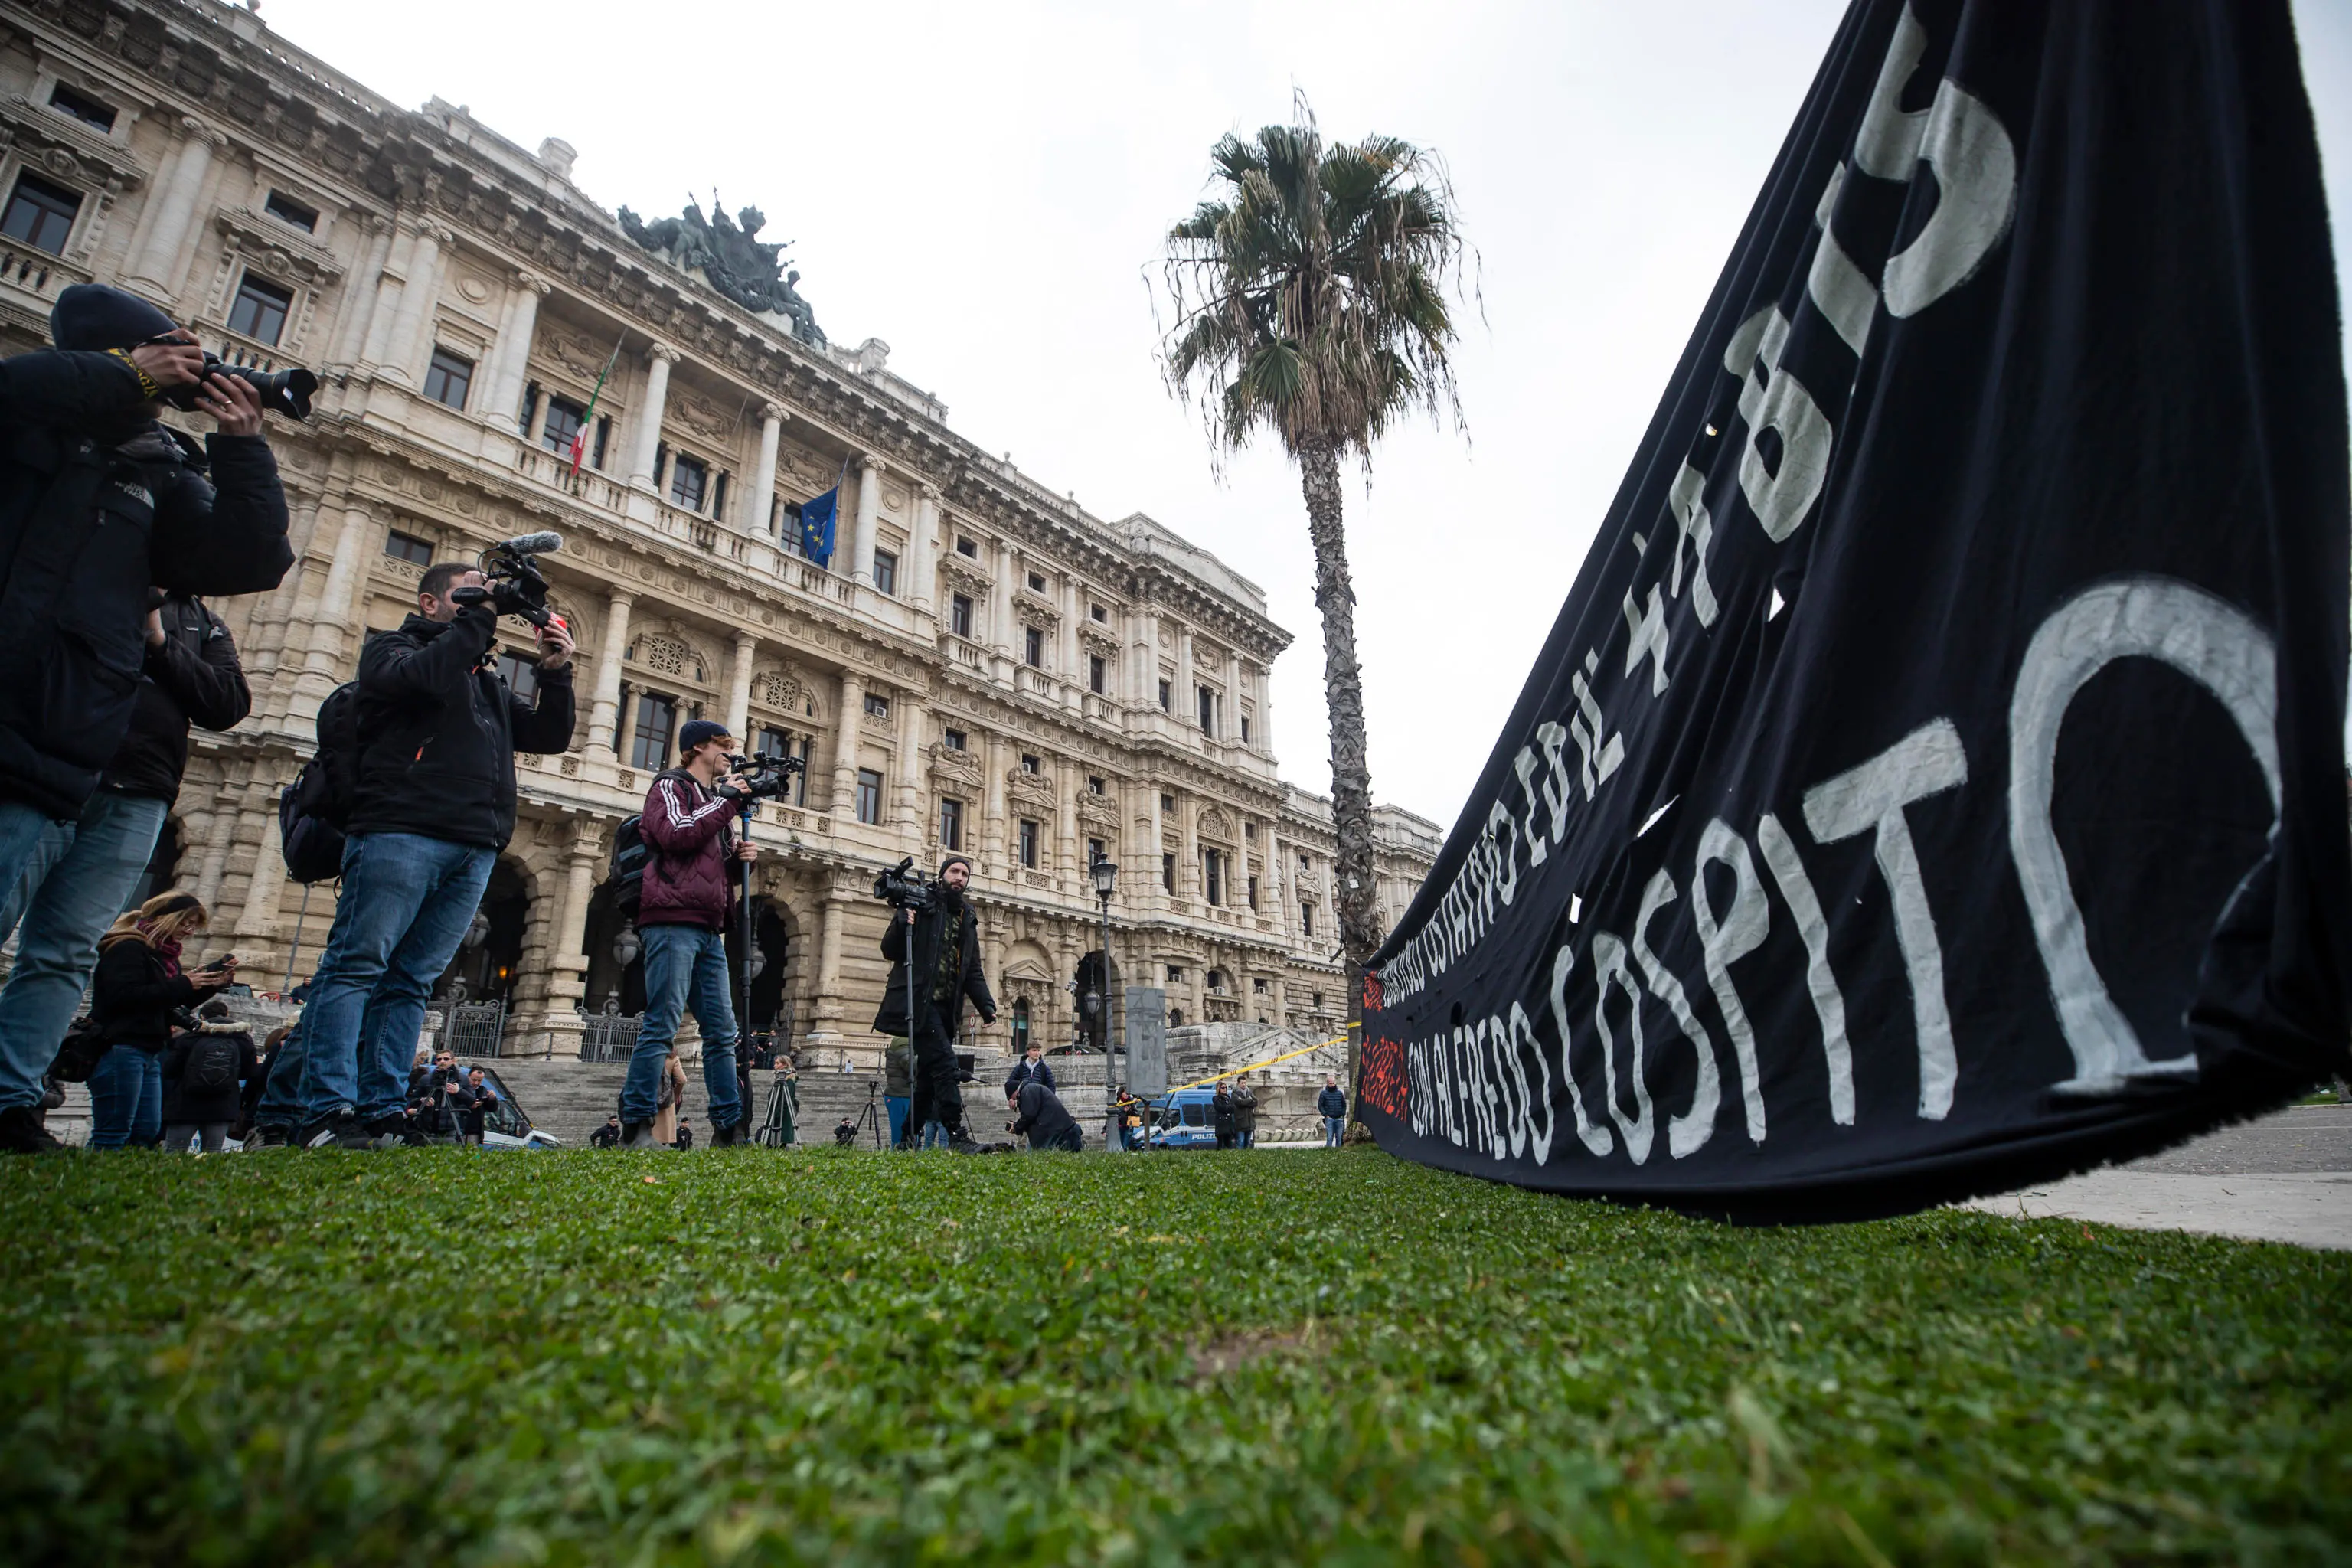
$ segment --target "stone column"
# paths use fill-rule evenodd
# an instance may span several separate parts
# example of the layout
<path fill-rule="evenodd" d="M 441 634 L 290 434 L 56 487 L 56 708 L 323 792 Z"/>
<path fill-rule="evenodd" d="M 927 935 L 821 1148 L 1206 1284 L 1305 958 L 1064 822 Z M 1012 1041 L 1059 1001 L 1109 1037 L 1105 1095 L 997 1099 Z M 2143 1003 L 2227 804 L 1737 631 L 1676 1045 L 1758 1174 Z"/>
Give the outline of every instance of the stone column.
<path fill-rule="evenodd" d="M 924 818 L 923 756 L 928 727 L 928 710 L 910 695 L 902 695 L 898 704 L 899 722 L 898 796 L 893 816 L 894 825 L 912 837 L 907 847 L 921 858 L 926 828 Z"/>
<path fill-rule="evenodd" d="M 862 675 L 846 669 L 840 676 L 838 721 L 836 730 L 833 790 L 829 810 L 835 818 L 836 833 L 843 822 L 856 821 L 856 786 L 866 687 Z"/>
<path fill-rule="evenodd" d="M 1139 890 L 1139 899 L 1150 900 L 1153 905 L 1164 908 L 1170 896 L 1161 882 L 1164 830 L 1160 803 L 1162 792 L 1155 781 L 1144 780 L 1138 785 L 1144 791 L 1145 818 L 1141 828 L 1147 839 L 1138 858 L 1142 864 L 1143 881 Z"/>
<path fill-rule="evenodd" d="M 1220 730 L 1220 738 L 1231 742 L 1238 742 L 1240 735 L 1240 718 L 1242 708 L 1241 664 L 1237 651 L 1228 647 L 1224 662 L 1224 711 Z M 1255 726 L 1253 726 L 1253 742 L 1255 739 Z"/>
<path fill-rule="evenodd" d="M 184 134 L 169 174 L 156 180 L 151 215 L 133 239 L 131 264 L 127 268 L 124 281 L 129 288 L 169 306 L 175 301 L 182 279 L 181 256 L 194 225 L 194 213 L 205 188 L 214 153 L 227 142 L 224 133 L 192 117 L 183 116 L 178 124 Z"/>
<path fill-rule="evenodd" d="M 657 340 L 648 347 L 648 373 L 627 481 L 632 487 L 649 491 L 653 489 L 656 448 L 659 444 L 671 366 L 678 357 L 679 350 Z"/>
<path fill-rule="evenodd" d="M 1201 847 L 1198 834 L 1199 799 L 1188 793 L 1178 795 L 1181 840 L 1177 881 L 1180 893 L 1188 899 L 1199 899 L 1204 896 L 1200 858 Z"/>
<path fill-rule="evenodd" d="M 364 221 L 370 237 L 360 266 L 348 275 L 342 289 L 342 308 L 326 363 L 340 366 L 357 362 L 367 342 L 383 285 L 383 272 L 392 247 L 395 228 L 389 219 L 380 215 L 369 215 Z"/>
<path fill-rule="evenodd" d="M 762 425 L 758 456 L 751 474 L 741 526 L 744 532 L 756 537 L 770 537 L 783 408 L 772 401 L 761 405 Z"/>
<path fill-rule="evenodd" d="M 297 703 L 315 714 L 316 706 L 344 677 L 343 661 L 348 649 L 358 585 L 373 523 L 364 503 L 354 501 L 342 508 L 341 527 L 334 535 L 327 576 L 310 628 L 302 676 L 297 681 Z"/>
<path fill-rule="evenodd" d="M 1066 890 L 1085 894 L 1090 887 L 1086 875 L 1087 868 L 1080 854 L 1076 811 L 1076 795 L 1084 786 L 1084 775 L 1079 764 L 1066 759 L 1055 759 L 1053 774 L 1056 784 L 1056 849 L 1055 873 L 1058 884 Z"/>
<path fill-rule="evenodd" d="M 749 631 L 739 631 L 735 636 L 732 658 L 729 668 L 727 724 L 729 732 L 747 754 L 751 749 L 751 739 L 747 733 L 749 700 L 757 647 L 757 637 Z"/>
<path fill-rule="evenodd" d="M 934 564 L 939 549 L 940 489 L 928 481 L 920 484 L 913 527 L 903 568 L 908 599 L 919 613 L 934 613 Z"/>
<path fill-rule="evenodd" d="M 1195 673 L 1195 635 L 1190 625 L 1180 625 L 1177 630 L 1175 654 L 1176 673 L 1171 685 L 1171 704 L 1181 730 L 1188 730 L 1195 737 L 1199 737 L 1197 680 Z"/>
<path fill-rule="evenodd" d="M 841 1022 L 849 1014 L 846 1000 L 842 996 L 840 981 L 844 943 L 845 907 L 852 895 L 849 889 L 829 882 L 821 887 L 822 907 L 818 961 L 812 1013 L 814 1025 L 806 1037 L 809 1047 L 838 1049 L 842 1043 Z"/>
<path fill-rule="evenodd" d="M 400 303 L 408 290 L 404 279 L 411 275 L 410 261 L 415 239 L 414 229 L 396 226 L 388 250 L 386 269 L 380 274 L 369 326 L 358 359 L 367 367 L 380 367 L 391 360 Z"/>
<path fill-rule="evenodd" d="M 1019 659 L 1012 606 L 1013 579 L 1020 567 L 1017 552 L 1009 543 L 1000 543 L 997 548 L 997 562 L 992 587 L 987 639 L 991 647 L 1016 663 Z"/>
<path fill-rule="evenodd" d="M 609 597 L 600 646 L 590 714 L 590 741 L 602 734 L 615 755 L 619 751 L 616 730 L 623 661 L 626 650 L 633 595 L 625 592 L 614 592 Z"/>
<path fill-rule="evenodd" d="M 981 841 L 985 870 L 992 876 L 1007 877 L 1009 862 L 1005 773 L 1009 771 L 1003 737 L 992 731 L 986 736 Z"/>
<path fill-rule="evenodd" d="M 1262 668 L 1257 681 L 1256 724 L 1256 745 L 1270 760 L 1276 755 L 1273 734 L 1271 690 L 1271 670 Z"/>
<path fill-rule="evenodd" d="M 585 924 L 594 889 L 596 870 L 604 855 L 603 826 L 593 820 L 576 821 L 568 848 L 562 900 L 551 934 L 546 1005 L 551 1029 L 559 1037 L 569 1032 L 563 1027 L 584 1000 L 588 961 L 584 952 Z"/>
<path fill-rule="evenodd" d="M 1129 640 L 1130 654 L 1126 687 L 1129 704 L 1139 709 L 1156 708 L 1157 653 L 1157 614 L 1146 605 L 1131 610 L 1129 615 Z"/>
<path fill-rule="evenodd" d="M 440 247 L 455 241 L 455 233 L 430 220 L 418 226 L 412 245 L 408 272 L 391 336 L 391 345 L 382 369 L 393 378 L 422 385 L 422 362 L 429 348 L 440 279 Z"/>
<path fill-rule="evenodd" d="M 265 783 L 257 788 L 247 808 L 262 820 L 262 830 L 242 910 L 236 927 L 236 934 L 275 943 L 285 878 L 285 864 L 269 826 L 274 813 L 274 790 Z"/>
<path fill-rule="evenodd" d="M 495 352 L 496 374 L 488 379 L 488 406 L 476 408 L 499 427 L 515 429 L 519 437 L 529 433 L 517 425 L 540 300 L 551 290 L 551 282 L 527 269 L 517 271 Z"/>
<path fill-rule="evenodd" d="M 857 495 L 852 561 L 852 581 L 870 587 L 872 583 L 883 464 L 875 455 L 864 454 L 858 459 L 860 479 Z"/>
<path fill-rule="evenodd" d="M 203 836 L 205 848 L 195 889 L 197 899 L 209 910 L 215 907 L 239 818 L 234 790 L 225 786 L 210 791 Z"/>

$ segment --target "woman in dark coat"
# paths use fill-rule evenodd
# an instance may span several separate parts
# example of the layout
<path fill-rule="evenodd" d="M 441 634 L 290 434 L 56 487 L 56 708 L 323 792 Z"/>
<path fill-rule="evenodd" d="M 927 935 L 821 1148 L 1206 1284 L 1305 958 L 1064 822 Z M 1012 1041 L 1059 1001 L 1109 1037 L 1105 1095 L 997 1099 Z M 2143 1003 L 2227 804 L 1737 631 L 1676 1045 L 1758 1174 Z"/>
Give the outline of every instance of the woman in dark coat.
<path fill-rule="evenodd" d="M 175 1034 L 162 1058 L 163 1146 L 166 1152 L 184 1152 L 200 1134 L 204 1152 L 220 1152 L 240 1110 L 240 1082 L 258 1077 L 258 1058 L 250 1033 L 232 1020 L 226 1004 L 215 999 L 200 1008 L 198 1030 Z"/>
<path fill-rule="evenodd" d="M 102 938 L 92 984 L 92 1015 L 111 1047 L 89 1076 L 93 1110 L 89 1147 L 152 1146 L 162 1133 L 162 1054 L 171 1043 L 171 1013 L 213 996 L 234 982 L 234 960 L 184 973 L 180 963 L 183 942 L 203 932 L 209 920 L 204 906 L 193 894 L 172 891 L 119 917 Z"/>

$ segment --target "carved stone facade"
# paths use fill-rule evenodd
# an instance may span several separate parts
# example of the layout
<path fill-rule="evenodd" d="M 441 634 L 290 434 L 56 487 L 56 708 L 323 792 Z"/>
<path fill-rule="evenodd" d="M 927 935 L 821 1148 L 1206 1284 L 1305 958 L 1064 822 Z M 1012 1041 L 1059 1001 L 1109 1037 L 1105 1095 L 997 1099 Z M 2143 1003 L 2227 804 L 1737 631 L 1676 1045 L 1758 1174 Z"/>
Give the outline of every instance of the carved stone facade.
<path fill-rule="evenodd" d="M 510 1002 L 509 1054 L 576 1053 L 584 1010 L 639 1005 L 630 942 L 597 895 L 615 825 L 636 808 L 683 720 L 701 714 L 809 764 L 791 800 L 761 808 L 756 1012 L 772 1013 L 823 1060 L 873 1061 L 884 909 L 867 895 L 875 872 L 908 854 L 931 866 L 951 841 L 975 858 L 986 967 L 1003 1007 L 988 1045 L 1005 1047 L 1017 1021 L 1050 1046 L 1078 1027 L 1069 983 L 1099 931 L 1089 858 L 1120 863 L 1111 946 L 1117 984 L 1164 984 L 1177 1023 L 1235 1020 L 1329 1030 L 1346 1013 L 1328 887 L 1334 847 L 1327 804 L 1277 778 L 1266 674 L 1287 642 L 1257 588 L 1148 516 L 1098 519 L 951 432 L 939 399 L 892 374 L 878 340 L 845 351 L 755 314 L 635 241 L 571 181 L 572 149 L 552 139 L 529 153 L 444 102 L 406 112 L 270 33 L 255 13 L 206 1 L 36 3 L 0 20 L 0 189 L 71 210 L 27 240 L 0 237 L 0 350 L 38 347 L 57 291 L 75 280 L 119 281 L 165 306 L 227 359 L 310 366 L 324 384 L 310 423 L 270 428 L 292 503 L 297 565 L 276 593 L 222 604 L 257 693 L 252 719 L 224 737 L 200 733 L 159 862 L 215 908 L 216 938 L 273 980 L 318 951 L 332 895 L 285 886 L 274 800 L 312 747 L 317 704 L 352 670 L 364 631 L 398 623 L 426 560 L 471 557 L 493 539 L 553 527 L 566 542 L 545 564 L 580 647 L 579 725 L 565 754 L 520 759 L 520 820 L 485 902 L 487 934 L 453 969 L 452 981 Z M 1382 910 L 1401 913 L 1436 850 L 1436 827 L 1391 808 L 1380 819 Z M 842 481 L 840 550 L 827 571 L 800 554 L 793 509 Z M 591 419 L 581 418 L 616 343 L 619 356 Z"/>

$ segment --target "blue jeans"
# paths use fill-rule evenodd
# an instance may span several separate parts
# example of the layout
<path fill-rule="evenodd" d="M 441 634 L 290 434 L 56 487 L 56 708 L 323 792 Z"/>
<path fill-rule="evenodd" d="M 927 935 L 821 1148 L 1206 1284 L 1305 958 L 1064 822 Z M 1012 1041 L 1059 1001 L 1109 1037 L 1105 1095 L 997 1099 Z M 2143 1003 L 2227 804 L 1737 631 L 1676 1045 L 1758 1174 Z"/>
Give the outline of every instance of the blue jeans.
<path fill-rule="evenodd" d="M 704 1035 L 702 1058 L 710 1125 L 715 1132 L 742 1121 L 734 1062 L 736 1026 L 730 1001 L 730 979 L 722 933 L 692 925 L 656 924 L 640 931 L 646 1003 L 621 1100 L 623 1121 L 650 1121 L 655 1114 L 660 1074 L 683 1012 L 690 1007 Z"/>
<path fill-rule="evenodd" d="M 0 995 L 0 1109 L 38 1103 L 42 1079 L 76 1011 L 96 959 L 98 940 L 133 890 L 152 854 L 168 810 L 166 802 L 100 792 L 87 803 L 78 820 L 47 821 L 27 807 L 6 805 L 0 812 L 29 816 L 41 829 L 20 857 L 0 910 L 0 942 L 24 922 L 16 968 Z M 25 822 L 0 823 L 0 855 Z"/>
<path fill-rule="evenodd" d="M 162 1071 L 160 1055 L 117 1044 L 110 1049 L 92 1070 L 88 1086 L 92 1100 L 92 1124 L 88 1147 L 100 1149 L 152 1144 L 161 1136 Z"/>
<path fill-rule="evenodd" d="M 496 858 L 495 850 L 404 833 L 353 834 L 347 842 L 337 910 L 302 1018 L 306 1042 L 302 1097 L 308 1119 L 352 1110 L 368 1121 L 401 1113 L 430 990 L 452 961 L 481 900 Z"/>
<path fill-rule="evenodd" d="M 907 1122 L 910 1114 L 911 1100 L 909 1096 L 884 1096 L 884 1102 L 889 1124 L 889 1145 L 894 1150 L 899 1148 L 904 1139 Z"/>
<path fill-rule="evenodd" d="M 1341 1147 L 1345 1128 L 1345 1117 L 1327 1117 L 1323 1119 L 1325 1129 L 1325 1148 Z"/>

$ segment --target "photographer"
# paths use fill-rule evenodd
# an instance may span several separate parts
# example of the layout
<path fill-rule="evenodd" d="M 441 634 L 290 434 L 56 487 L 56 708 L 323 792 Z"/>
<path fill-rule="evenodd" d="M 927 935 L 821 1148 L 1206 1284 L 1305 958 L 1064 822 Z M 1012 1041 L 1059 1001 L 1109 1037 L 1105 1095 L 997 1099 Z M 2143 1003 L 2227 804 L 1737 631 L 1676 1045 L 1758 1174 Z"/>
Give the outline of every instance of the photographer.
<path fill-rule="evenodd" d="M 648 851 L 636 923 L 642 942 L 646 1004 L 621 1100 L 625 1147 L 652 1147 L 661 1065 L 669 1052 L 680 1015 L 690 1006 L 703 1034 L 702 1058 L 714 1148 L 744 1142 L 748 1113 L 740 1097 L 735 1064 L 736 1026 L 724 933 L 735 897 L 730 867 L 740 862 L 748 869 L 757 849 L 737 834 L 738 809 L 747 780 L 730 771 L 734 742 L 721 724 L 698 719 L 679 729 L 681 764 L 656 774 L 638 824 Z"/>
<path fill-rule="evenodd" d="M 286 500 L 261 426 L 261 399 L 245 380 L 205 373 L 203 350 L 159 310 L 117 289 L 79 284 L 62 290 L 49 320 L 55 350 L 0 360 L 0 423 L 10 437 L 0 461 L 0 887 L 34 904 L 16 985 L 0 1011 L 0 1151 L 56 1148 L 39 1124 L 40 1081 L 93 961 L 92 943 L 142 869 L 163 816 L 143 795 L 116 801 L 85 822 L 103 767 L 120 752 L 147 693 L 142 671 L 161 682 L 153 626 L 141 640 L 153 587 L 176 595 L 255 594 L 276 586 L 291 564 Z M 217 421 L 202 447 L 157 423 L 166 396 Z M 63 876 L 70 833 L 87 836 L 79 864 Z"/>
<path fill-rule="evenodd" d="M 1014 1136 L 1027 1135 L 1031 1151 L 1082 1152 L 1083 1132 L 1052 1089 L 1040 1079 L 1029 1079 L 1008 1100 L 1008 1107 L 1017 1117 L 1009 1129 Z"/>
<path fill-rule="evenodd" d="M 893 965 L 873 1027 L 877 1033 L 910 1038 L 915 1077 L 911 1124 L 919 1130 L 937 1121 L 948 1134 L 950 1148 L 967 1152 L 975 1147 L 964 1131 L 959 1071 L 954 1051 L 966 1000 L 978 1008 L 985 1024 L 993 1025 L 997 1010 L 982 971 L 976 916 L 963 897 L 971 877 L 971 861 L 960 854 L 945 858 L 925 908 L 907 907 L 902 918 L 893 918 L 881 943 L 881 952 Z M 915 1017 L 908 1018 L 910 955 Z"/>
<path fill-rule="evenodd" d="M 535 705 L 517 698 L 496 669 L 498 611 L 488 603 L 462 604 L 456 595 L 484 582 L 475 567 L 444 562 L 426 568 L 419 584 L 418 608 L 397 629 L 371 637 L 361 658 L 358 680 L 360 749 L 336 912 L 305 1012 L 302 1145 L 365 1148 L 401 1132 L 404 1058 L 419 1032 L 431 988 L 457 952 L 484 894 L 496 857 L 512 836 L 516 810 L 515 752 L 556 753 L 569 749 L 572 736 L 572 637 L 560 622 L 538 628 L 538 694 Z"/>

